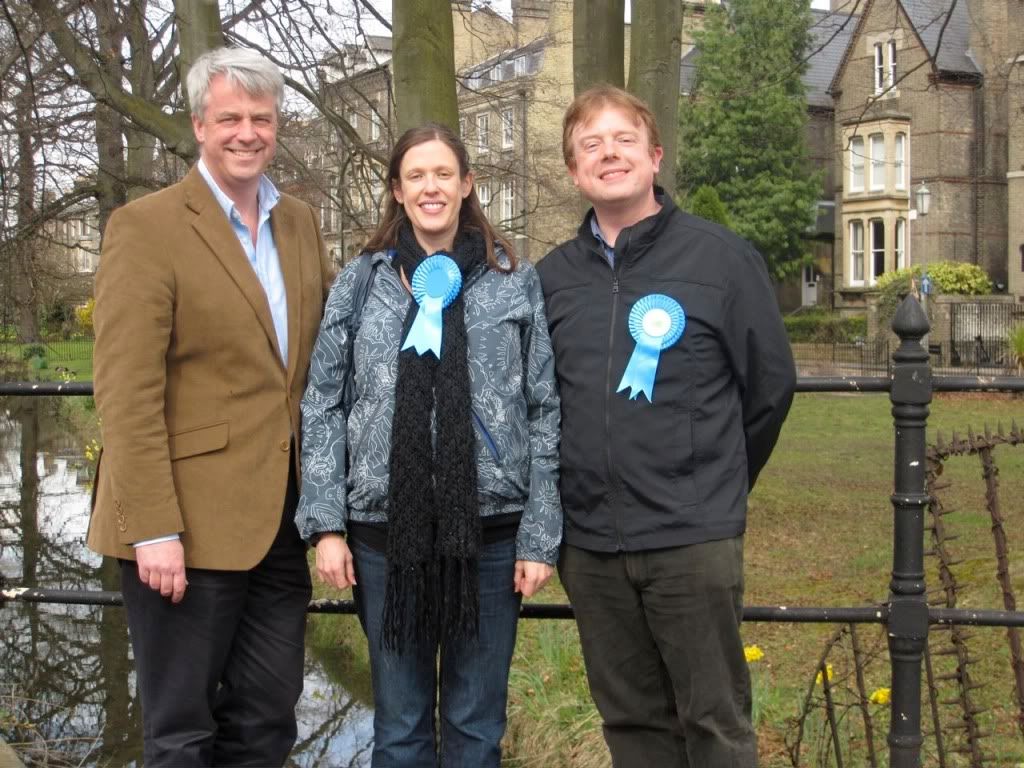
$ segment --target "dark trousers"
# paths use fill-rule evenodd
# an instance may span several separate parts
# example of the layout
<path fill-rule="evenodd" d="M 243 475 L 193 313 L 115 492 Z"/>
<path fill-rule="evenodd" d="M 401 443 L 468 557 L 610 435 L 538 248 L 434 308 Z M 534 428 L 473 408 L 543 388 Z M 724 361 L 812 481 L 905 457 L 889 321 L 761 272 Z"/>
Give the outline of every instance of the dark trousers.
<path fill-rule="evenodd" d="M 604 734 L 615 767 L 753 768 L 757 760 L 756 737 L 750 721 L 751 705 L 750 682 L 739 630 L 743 595 L 743 538 L 738 538 L 666 549 L 629 553 L 598 553 L 565 545 L 559 565 L 560 577 L 575 610 L 591 693 L 604 722 Z"/>
<path fill-rule="evenodd" d="M 183 599 L 177 606 L 139 581 L 135 562 L 121 561 L 122 588 L 136 666 L 137 683 L 143 714 L 145 768 L 196 766 L 283 766 L 296 737 L 295 707 L 303 686 L 304 631 L 311 588 L 304 547 L 293 522 L 296 499 L 294 477 L 290 482 L 279 531 L 267 555 L 250 571 L 219 571 L 187 568 L 188 585 Z"/>

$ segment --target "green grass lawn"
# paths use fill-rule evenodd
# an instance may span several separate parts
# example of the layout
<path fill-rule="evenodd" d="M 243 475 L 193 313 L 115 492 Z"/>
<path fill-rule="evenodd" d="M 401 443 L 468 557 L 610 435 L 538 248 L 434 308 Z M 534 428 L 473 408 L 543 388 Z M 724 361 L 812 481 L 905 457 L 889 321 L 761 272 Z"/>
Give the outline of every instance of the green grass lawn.
<path fill-rule="evenodd" d="M 93 373 L 93 339 L 80 339 L 78 340 L 65 340 L 35 344 L 6 344 L 0 347 L 0 356 L 3 360 L 3 367 L 6 371 L 6 378 L 10 380 L 53 381 L 71 380 L 82 381 L 91 381 Z M 40 349 L 43 354 L 34 354 Z"/>

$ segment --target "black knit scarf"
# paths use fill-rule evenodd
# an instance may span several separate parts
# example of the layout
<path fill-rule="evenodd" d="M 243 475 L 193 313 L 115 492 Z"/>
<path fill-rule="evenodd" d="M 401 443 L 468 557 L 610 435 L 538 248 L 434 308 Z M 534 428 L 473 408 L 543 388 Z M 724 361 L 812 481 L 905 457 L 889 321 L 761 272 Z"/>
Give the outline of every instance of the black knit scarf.
<path fill-rule="evenodd" d="M 463 297 L 467 277 L 487 260 L 482 235 L 470 232 L 457 235 L 451 256 L 463 274 L 464 289 L 442 313 L 442 341 L 440 361 L 430 352 L 420 355 L 412 348 L 399 352 L 389 471 L 389 519 L 387 545 L 388 572 L 383 619 L 382 643 L 387 650 L 402 653 L 407 642 L 433 642 L 441 628 L 447 641 L 477 636 L 479 617 L 479 585 L 478 562 L 481 539 L 476 464 Z M 400 230 L 393 267 L 402 269 L 410 282 L 417 266 L 427 257 L 407 221 Z M 413 300 L 405 318 L 402 337 L 403 344 L 419 307 Z M 431 413 L 436 422 L 436 441 L 431 434 Z"/>

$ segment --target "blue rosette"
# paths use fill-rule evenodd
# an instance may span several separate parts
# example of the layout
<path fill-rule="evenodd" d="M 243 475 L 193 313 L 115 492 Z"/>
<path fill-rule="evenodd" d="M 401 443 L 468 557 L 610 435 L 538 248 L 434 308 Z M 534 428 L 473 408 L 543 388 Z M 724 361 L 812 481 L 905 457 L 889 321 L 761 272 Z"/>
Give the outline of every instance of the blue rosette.
<path fill-rule="evenodd" d="M 682 306 L 673 298 L 662 294 L 648 294 L 635 303 L 629 315 L 629 329 L 636 345 L 616 392 L 630 390 L 629 399 L 636 399 L 642 392 L 649 402 L 653 402 L 653 389 L 661 351 L 676 343 L 684 331 L 686 319 Z"/>
<path fill-rule="evenodd" d="M 412 295 L 419 307 L 401 350 L 413 348 L 421 356 L 430 350 L 440 360 L 442 337 L 442 312 L 457 297 L 462 286 L 461 273 L 456 263 L 448 256 L 439 253 L 425 259 L 416 269 L 411 280 Z"/>

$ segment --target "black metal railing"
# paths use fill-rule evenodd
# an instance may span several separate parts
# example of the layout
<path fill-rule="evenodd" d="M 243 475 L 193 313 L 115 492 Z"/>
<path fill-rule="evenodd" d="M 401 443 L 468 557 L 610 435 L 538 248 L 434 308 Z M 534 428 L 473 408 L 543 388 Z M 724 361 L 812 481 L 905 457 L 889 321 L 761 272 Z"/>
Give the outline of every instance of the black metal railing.
<path fill-rule="evenodd" d="M 886 625 L 890 651 L 892 711 L 888 741 L 891 768 L 919 768 L 923 740 L 921 724 L 922 661 L 931 625 L 966 625 L 1000 627 L 1024 627 L 1024 612 L 929 607 L 925 591 L 924 555 L 925 511 L 930 500 L 926 488 L 926 454 L 925 431 L 933 392 L 972 391 L 1024 392 L 1024 378 L 976 375 L 933 377 L 929 351 L 920 343 L 929 329 L 927 318 L 915 299 L 909 297 L 899 307 L 892 325 L 900 341 L 885 376 L 835 376 L 803 377 L 798 380 L 797 392 L 889 392 L 894 422 L 894 491 L 891 497 L 894 513 L 893 563 L 888 601 L 872 607 L 745 606 L 744 621 L 807 623 L 868 623 Z M 0 591 L 0 609 L 6 602 L 121 605 L 120 592 L 8 587 Z M 87 396 L 93 393 L 89 382 L 54 383 L 0 383 L 0 395 L 33 396 Z M 520 617 L 531 619 L 570 619 L 573 615 L 570 604 L 524 603 Z M 346 600 L 317 600 L 310 602 L 309 612 L 350 614 L 355 612 L 354 603 Z"/>

